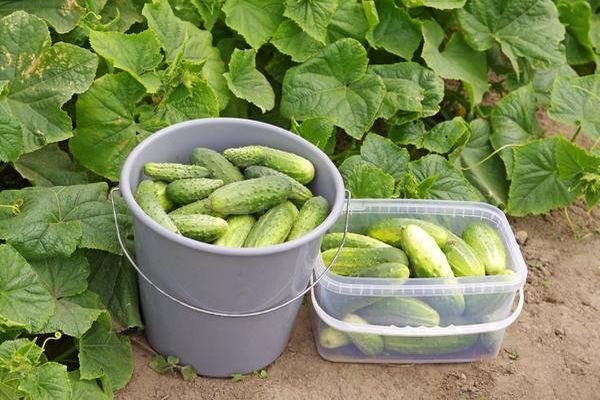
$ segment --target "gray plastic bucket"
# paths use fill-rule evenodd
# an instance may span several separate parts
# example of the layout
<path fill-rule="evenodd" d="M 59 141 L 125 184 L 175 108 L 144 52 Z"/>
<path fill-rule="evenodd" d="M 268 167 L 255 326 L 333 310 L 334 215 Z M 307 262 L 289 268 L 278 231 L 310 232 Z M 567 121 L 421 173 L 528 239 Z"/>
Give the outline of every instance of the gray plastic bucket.
<path fill-rule="evenodd" d="M 344 201 L 344 190 L 342 178 L 333 163 L 316 147 L 300 137 L 280 128 L 256 121 L 228 118 L 216 118 L 187 121 L 165 128 L 145 139 L 131 152 L 122 169 L 120 180 L 120 191 L 134 218 L 134 227 L 137 268 L 144 279 L 140 279 L 140 295 L 148 342 L 161 354 L 178 356 L 183 364 L 192 364 L 202 376 L 226 377 L 234 373 L 246 373 L 262 368 L 275 360 L 285 349 L 302 297 L 278 308 L 305 290 L 318 257 L 321 237 L 340 216 Z M 132 196 L 138 184 L 144 178 L 143 165 L 147 162 L 187 162 L 194 147 L 207 147 L 218 151 L 250 144 L 264 145 L 296 153 L 310 160 L 315 165 L 316 175 L 310 186 L 313 193 L 326 197 L 331 206 L 331 213 L 317 229 L 296 240 L 265 248 L 233 249 L 206 244 L 172 233 L 155 222 L 142 211 Z M 271 312 L 262 312 L 270 308 L 277 308 Z M 254 313 L 248 317 L 239 314 Z"/>

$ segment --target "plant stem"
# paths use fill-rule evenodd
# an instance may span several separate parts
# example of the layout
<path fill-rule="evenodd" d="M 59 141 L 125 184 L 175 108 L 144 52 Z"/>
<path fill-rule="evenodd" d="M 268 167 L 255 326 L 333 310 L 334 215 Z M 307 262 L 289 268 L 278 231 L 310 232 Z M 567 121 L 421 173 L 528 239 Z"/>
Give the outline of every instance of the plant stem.
<path fill-rule="evenodd" d="M 154 355 L 160 355 L 156 351 L 146 344 L 135 337 L 134 336 L 130 336 L 130 340 L 148 352 Z"/>
<path fill-rule="evenodd" d="M 575 140 L 578 136 L 581 130 L 581 125 L 579 125 L 576 130 L 573 136 L 570 141 L 572 142 L 576 141 Z"/>
<path fill-rule="evenodd" d="M 519 147 L 523 146 L 523 144 L 507 144 L 503 146 L 502 146 L 481 160 L 479 161 L 474 165 L 468 167 L 462 168 L 460 169 L 464 171 L 472 169 L 477 167 L 484 163 L 490 159 L 495 155 L 501 151 L 508 148 Z"/>
<path fill-rule="evenodd" d="M 70 347 L 65 350 L 65 351 L 54 358 L 53 357 L 52 361 L 59 363 L 74 353 L 75 353 L 76 349 L 76 346 L 70 346 Z"/>

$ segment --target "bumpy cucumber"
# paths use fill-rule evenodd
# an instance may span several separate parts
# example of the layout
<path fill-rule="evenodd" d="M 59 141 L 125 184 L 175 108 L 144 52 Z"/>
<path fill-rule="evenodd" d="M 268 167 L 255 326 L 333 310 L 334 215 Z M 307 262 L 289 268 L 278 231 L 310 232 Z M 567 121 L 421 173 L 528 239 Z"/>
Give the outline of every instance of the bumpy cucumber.
<path fill-rule="evenodd" d="M 196 214 L 200 214 L 209 215 L 217 217 L 223 217 L 219 214 L 214 212 L 213 211 L 210 206 L 210 200 L 207 198 L 206 198 L 187 204 L 174 210 L 169 213 L 169 215 Z"/>
<path fill-rule="evenodd" d="M 213 211 L 226 215 L 236 215 L 251 214 L 263 211 L 283 202 L 288 198 L 291 192 L 291 184 L 288 179 L 280 177 L 271 176 L 230 183 L 216 190 L 210 195 L 211 205 Z"/>
<path fill-rule="evenodd" d="M 401 234 L 401 245 L 411 262 L 414 272 L 417 277 L 455 277 L 445 255 L 437 244 L 433 237 L 423 229 L 416 225 L 409 224 L 402 229 Z"/>
<path fill-rule="evenodd" d="M 241 215 L 237 216 L 233 216 L 227 219 L 228 228 L 224 235 L 219 238 L 214 244 L 219 246 L 239 248 L 243 247 L 248 235 L 250 232 L 256 221 L 252 215 Z"/>
<path fill-rule="evenodd" d="M 175 208 L 175 204 L 167 197 L 166 193 L 167 183 L 162 181 L 155 181 L 154 184 L 157 196 L 162 207 L 166 212 L 168 212 Z"/>
<path fill-rule="evenodd" d="M 334 349 L 345 346 L 351 343 L 349 336 L 345 333 L 329 326 L 322 326 L 319 332 L 319 344 L 324 348 L 330 349 Z"/>
<path fill-rule="evenodd" d="M 135 197 L 137 202 L 144 212 L 159 224 L 173 232 L 177 233 L 179 232 L 177 227 L 163 208 L 160 202 L 154 182 L 150 180 L 144 180 L 138 185 Z"/>
<path fill-rule="evenodd" d="M 415 298 L 397 296 L 399 297 L 391 297 L 383 298 L 376 303 L 357 311 L 359 315 L 371 324 L 380 325 L 393 325 L 398 327 L 411 326 L 415 327 L 424 326 L 437 326 L 440 321 L 440 316 L 437 311 L 424 302 Z"/>
<path fill-rule="evenodd" d="M 347 332 L 346 334 L 348 335 L 353 345 L 357 347 L 364 355 L 373 356 L 381 353 L 384 348 L 384 343 L 382 337 L 375 334 L 355 333 Z M 359 324 L 367 324 L 369 323 L 356 314 L 349 314 L 344 317 L 343 321 L 348 323 Z"/>
<path fill-rule="evenodd" d="M 463 351 L 467 349 L 477 342 L 479 334 L 470 334 L 468 335 L 440 336 L 438 337 L 414 337 L 392 336 L 384 336 L 383 339 L 386 350 L 402 354 L 417 355 L 440 355 L 453 353 Z"/>
<path fill-rule="evenodd" d="M 433 237 L 438 246 L 444 246 L 448 240 L 449 234 L 448 230 L 440 226 L 430 222 L 416 219 L 404 218 L 387 218 L 374 223 L 368 228 L 367 235 L 396 247 L 401 247 L 401 232 L 403 228 L 410 224 L 418 226 L 426 231 L 429 235 Z"/>
<path fill-rule="evenodd" d="M 498 274 L 507 268 L 507 258 L 505 249 L 501 239 L 495 229 L 483 222 L 475 222 L 468 225 L 463 232 L 463 238 L 473 249 L 485 267 L 485 270 L 488 275 Z"/>
<path fill-rule="evenodd" d="M 188 179 L 183 179 L 174 181 L 168 184 L 166 189 L 166 193 L 169 199 L 175 203 L 180 204 L 188 204 L 207 197 L 215 190 L 223 185 L 223 181 L 218 179 L 196 178 L 192 178 Z"/>
<path fill-rule="evenodd" d="M 261 247 L 283 243 L 286 239 L 291 229 L 298 214 L 297 208 L 291 202 L 287 201 L 272 208 L 264 214 L 263 214 L 252 228 L 243 247 Z"/>
<path fill-rule="evenodd" d="M 279 176 L 288 178 L 292 186 L 291 192 L 288 199 L 298 204 L 302 204 L 313 196 L 312 192 L 306 187 L 296 180 L 276 170 L 267 167 L 254 165 L 248 167 L 244 170 L 244 174 L 247 179 L 250 179 L 268 176 Z"/>
<path fill-rule="evenodd" d="M 229 148 L 223 151 L 223 155 L 232 163 L 238 167 L 244 168 L 250 166 L 255 165 L 259 165 L 263 164 L 266 158 L 265 152 L 262 146 L 251 145 L 237 148 Z"/>
<path fill-rule="evenodd" d="M 355 233 L 348 232 L 346 235 L 345 247 L 354 248 L 366 248 L 387 247 L 391 247 L 388 244 L 373 238 Z M 339 232 L 334 233 L 329 233 L 324 235 L 321 246 L 321 250 L 323 251 L 339 247 L 342 241 L 343 233 Z"/>
<path fill-rule="evenodd" d="M 454 274 L 456 277 L 467 276 L 485 276 L 485 268 L 472 248 L 463 240 L 459 237 L 453 234 L 452 233 L 446 245 L 442 249 L 445 254 Z"/>
<path fill-rule="evenodd" d="M 401 250 L 394 247 L 366 248 L 352 248 L 344 247 L 340 253 L 336 261 L 331 270 L 333 273 L 344 276 L 350 276 L 358 274 L 362 270 L 372 267 L 376 265 L 390 262 L 408 265 L 408 260 L 406 254 Z M 330 249 L 322 253 L 322 258 L 325 265 L 329 265 L 338 249 Z"/>
<path fill-rule="evenodd" d="M 439 312 L 442 316 L 450 316 L 454 317 L 457 316 L 462 315 L 465 309 L 465 300 L 463 295 L 459 293 L 460 294 L 454 294 L 434 296 L 424 297 L 425 301 Z"/>
<path fill-rule="evenodd" d="M 220 218 L 214 217 L 208 215 L 194 214 L 189 215 L 173 215 L 171 218 L 179 230 L 184 236 L 204 242 L 211 242 L 222 236 L 227 230 L 228 226 L 226 221 Z"/>
<path fill-rule="evenodd" d="M 200 165 L 208 169 L 213 178 L 222 180 L 226 184 L 238 181 L 242 181 L 244 178 L 240 170 L 232 164 L 221 154 L 211 149 L 198 147 L 192 151 L 191 160 L 193 164 Z"/>
<path fill-rule="evenodd" d="M 180 179 L 195 178 L 201 178 L 209 176 L 209 170 L 199 165 L 190 165 L 175 163 L 159 163 L 149 162 L 144 165 L 144 173 L 148 176 L 154 179 L 169 182 Z"/>
<path fill-rule="evenodd" d="M 312 198 L 305 202 L 301 209 L 289 235 L 287 240 L 292 240 L 301 237 L 314 229 L 324 221 L 329 213 L 329 203 L 324 197 L 318 196 Z"/>
<path fill-rule="evenodd" d="M 410 277 L 410 270 L 408 266 L 404 264 L 400 263 L 389 263 L 384 263 L 372 266 L 367 268 L 361 269 L 355 273 L 349 276 L 358 277 L 388 278 L 399 279 L 404 279 Z"/>

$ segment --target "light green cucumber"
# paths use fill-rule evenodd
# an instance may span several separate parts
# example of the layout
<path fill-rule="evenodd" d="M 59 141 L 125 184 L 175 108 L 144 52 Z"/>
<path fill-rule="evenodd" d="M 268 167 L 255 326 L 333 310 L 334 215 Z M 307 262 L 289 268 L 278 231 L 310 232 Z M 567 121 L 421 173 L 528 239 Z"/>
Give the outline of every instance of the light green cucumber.
<path fill-rule="evenodd" d="M 211 242 L 222 236 L 227 230 L 228 226 L 226 221 L 220 218 L 199 214 L 192 214 L 188 215 L 176 215 L 170 216 L 181 233 L 185 236 L 203 242 Z"/>
<path fill-rule="evenodd" d="M 287 240 L 293 240 L 306 234 L 318 227 L 326 218 L 329 213 L 329 203 L 324 197 L 318 196 L 312 198 L 305 202 L 303 206 L 302 206 L 291 230 Z"/>
<path fill-rule="evenodd" d="M 243 247 L 248 235 L 257 220 L 251 215 L 240 215 L 238 216 L 232 216 L 227 219 L 228 228 L 224 235 L 223 235 L 213 244 L 226 247 L 239 248 Z"/>
<path fill-rule="evenodd" d="M 207 177 L 210 173 L 208 169 L 198 165 L 190 165 L 175 163 L 159 163 L 149 162 L 144 165 L 144 173 L 155 180 L 159 180 L 169 182 L 180 179 L 199 178 Z"/>
<path fill-rule="evenodd" d="M 324 325 L 320 328 L 319 333 L 319 343 L 321 347 L 328 349 L 334 349 L 342 347 L 347 345 L 351 343 L 350 337 L 345 333 L 329 326 Z"/>
<path fill-rule="evenodd" d="M 360 271 L 374 266 L 380 264 L 393 262 L 408 265 L 408 260 L 406 254 L 401 250 L 394 247 L 366 248 L 355 248 L 343 247 L 331 270 L 333 273 L 344 276 L 352 276 L 360 273 Z M 325 265 L 329 265 L 338 249 L 330 249 L 322 253 L 322 258 Z"/>
<path fill-rule="evenodd" d="M 157 194 L 157 190 L 155 184 L 150 180 L 144 180 L 138 185 L 135 197 L 138 204 L 143 211 L 155 221 L 172 232 L 179 233 L 178 228 L 167 214 L 163 207 Z"/>
<path fill-rule="evenodd" d="M 391 247 L 388 244 L 364 235 L 348 232 L 346 235 L 345 247 L 361 248 Z M 321 246 L 322 251 L 328 250 L 334 248 L 338 248 L 341 244 L 343 236 L 343 233 L 339 232 L 329 233 L 324 235 Z"/>
<path fill-rule="evenodd" d="M 478 256 L 480 261 L 484 264 L 486 274 L 491 275 L 497 274 L 506 269 L 507 269 L 507 258 L 505 249 L 502 241 L 496 230 L 486 223 L 480 222 L 473 222 L 467 226 L 463 232 L 462 237 L 473 249 Z"/>
<path fill-rule="evenodd" d="M 208 169 L 211 175 L 215 179 L 220 179 L 226 184 L 238 181 L 242 181 L 244 178 L 240 170 L 230 162 L 222 155 L 216 151 L 211 149 L 199 147 L 192 150 L 191 160 L 193 164 L 200 165 Z"/>
<path fill-rule="evenodd" d="M 384 278 L 397 279 L 404 279 L 410 277 L 410 270 L 408 266 L 404 264 L 400 263 L 391 263 L 384 263 L 372 266 L 367 268 L 361 269 L 355 273 L 349 276 L 358 277 Z"/>
<path fill-rule="evenodd" d="M 428 234 L 434 238 L 438 246 L 444 246 L 448 240 L 449 234 L 448 230 L 436 224 L 423 220 L 407 218 L 388 218 L 376 222 L 369 226 L 367 233 L 368 236 L 397 247 L 401 247 L 401 230 L 409 224 L 416 225 L 425 230 Z"/>
<path fill-rule="evenodd" d="M 355 333 L 347 332 L 351 342 L 356 347 L 366 356 L 374 356 L 380 354 L 384 348 L 384 343 L 382 337 L 375 334 Z M 349 314 L 344 317 L 343 321 L 349 323 L 363 325 L 369 323 L 356 314 Z"/>
<path fill-rule="evenodd" d="M 224 157 L 237 167 L 245 168 L 254 165 L 262 165 L 266 158 L 263 146 L 253 145 L 236 148 L 230 148 L 226 149 L 223 153 Z"/>
<path fill-rule="evenodd" d="M 154 181 L 155 190 L 162 208 L 167 212 L 169 212 L 175 208 L 176 206 L 168 197 L 166 194 L 167 183 L 162 181 Z"/>
<path fill-rule="evenodd" d="M 443 316 L 449 316 L 454 317 L 459 316 L 463 314 L 465 310 L 465 300 L 463 294 L 459 293 L 453 294 L 424 297 L 425 301 L 439 312 Z"/>
<path fill-rule="evenodd" d="M 401 354 L 414 355 L 421 355 L 425 356 L 432 355 L 443 355 L 465 351 L 477 342 L 479 334 L 470 334 L 468 335 L 440 336 L 436 337 L 414 337 L 392 336 L 384 336 L 383 339 L 386 350 Z"/>
<path fill-rule="evenodd" d="M 453 234 L 452 233 L 449 239 L 445 246 L 442 247 L 442 250 L 445 254 L 454 274 L 456 277 L 467 276 L 485 276 L 485 268 L 472 248 L 463 240 L 459 237 Z"/>
<path fill-rule="evenodd" d="M 427 233 L 428 232 L 416 225 L 408 224 L 401 231 L 401 244 L 402 248 L 406 253 L 410 261 L 414 272 L 417 277 L 455 277 L 446 257 L 432 236 Z"/>
<path fill-rule="evenodd" d="M 260 217 L 258 221 L 253 226 L 244 244 L 244 247 L 262 247 L 282 243 L 286 240 L 299 212 L 292 202 L 287 201 L 272 208 Z"/>
<path fill-rule="evenodd" d="M 300 205 L 311 198 L 313 195 L 310 189 L 303 185 L 301 183 L 285 174 L 271 168 L 262 166 L 255 165 L 245 168 L 244 174 L 247 179 L 250 179 L 268 176 L 279 176 L 288 178 L 292 186 L 291 192 L 289 196 L 289 200 Z"/>
<path fill-rule="evenodd" d="M 168 184 L 166 190 L 166 194 L 169 199 L 175 203 L 180 204 L 187 204 L 206 198 L 215 190 L 223 185 L 223 181 L 218 179 L 198 178 L 192 178 L 188 179 L 183 179 L 174 181 Z"/>
<path fill-rule="evenodd" d="M 209 215 L 217 217 L 222 217 L 220 214 L 213 212 L 210 206 L 210 201 L 208 198 L 204 198 L 177 208 L 169 213 L 169 215 L 194 214 L 200 214 Z"/>
<path fill-rule="evenodd" d="M 224 215 L 240 215 L 257 213 L 268 209 L 282 203 L 287 200 L 291 192 L 291 183 L 287 178 L 271 176 L 230 183 L 216 190 L 210 195 L 211 207 L 214 211 Z"/>
<path fill-rule="evenodd" d="M 440 320 L 440 316 L 437 311 L 424 302 L 415 298 L 398 296 L 396 297 L 384 297 L 379 301 L 367 307 L 360 309 L 357 313 L 363 318 L 371 324 L 388 326 L 393 325 L 398 327 L 411 326 L 415 327 L 426 326 L 430 327 L 439 325 Z"/>

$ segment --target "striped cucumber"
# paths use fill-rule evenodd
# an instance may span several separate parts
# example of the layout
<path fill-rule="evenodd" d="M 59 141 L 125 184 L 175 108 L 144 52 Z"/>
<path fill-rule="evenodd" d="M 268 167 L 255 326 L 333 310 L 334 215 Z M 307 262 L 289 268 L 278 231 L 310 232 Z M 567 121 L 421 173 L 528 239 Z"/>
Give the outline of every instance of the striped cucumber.
<path fill-rule="evenodd" d="M 324 197 L 318 196 L 310 199 L 304 203 L 296 219 L 287 240 L 293 240 L 306 234 L 313 230 L 323 222 L 329 213 L 329 203 Z"/>
<path fill-rule="evenodd" d="M 417 277 L 455 277 L 446 257 L 432 236 L 428 234 L 425 230 L 416 225 L 409 224 L 401 230 L 401 246 L 409 258 L 414 271 Z"/>
<path fill-rule="evenodd" d="M 279 176 L 288 178 L 292 186 L 291 192 L 288 199 L 300 205 L 302 204 L 313 196 L 312 192 L 306 187 L 296 180 L 274 169 L 262 166 L 249 166 L 244 170 L 244 174 L 247 179 L 257 178 L 267 176 Z"/>
<path fill-rule="evenodd" d="M 369 356 L 373 356 L 381 353 L 384 348 L 384 343 L 382 337 L 376 334 L 357 333 L 347 332 L 351 342 L 356 347 L 365 355 Z M 362 325 L 369 323 L 356 314 L 347 314 L 343 319 L 344 322 Z"/>
<path fill-rule="evenodd" d="M 168 184 L 166 189 L 166 193 L 169 199 L 175 203 L 180 204 L 188 204 L 207 197 L 215 190 L 223 185 L 223 181 L 218 179 L 196 178 L 192 178 L 188 179 L 183 179 L 174 181 Z"/>
<path fill-rule="evenodd" d="M 322 325 L 319 331 L 319 343 L 323 348 L 330 349 L 334 349 L 345 346 L 351 343 L 349 336 L 345 333 L 327 325 Z"/>
<path fill-rule="evenodd" d="M 169 182 L 180 179 L 195 178 L 200 178 L 207 177 L 210 173 L 208 169 L 198 165 L 190 165 L 175 163 L 159 163 L 149 162 L 144 165 L 144 173 L 155 180 L 159 180 Z"/>
<path fill-rule="evenodd" d="M 440 316 L 437 311 L 424 302 L 415 298 L 409 297 L 395 296 L 397 297 L 384 297 L 379 301 L 367 307 L 360 309 L 357 313 L 363 318 L 371 324 L 380 325 L 394 325 L 398 327 L 411 326 L 415 327 L 424 326 L 432 327 L 438 325 L 440 321 Z"/>
<path fill-rule="evenodd" d="M 410 270 L 408 266 L 404 264 L 400 263 L 393 263 L 383 263 L 359 270 L 355 273 L 349 276 L 358 277 L 384 278 L 399 279 L 404 279 L 410 277 Z"/>
<path fill-rule="evenodd" d="M 194 149 L 192 152 L 191 159 L 192 163 L 207 168 L 213 178 L 222 180 L 226 184 L 238 181 L 242 181 L 244 178 L 240 170 L 232 164 L 221 154 L 211 149 L 199 147 Z"/>
<path fill-rule="evenodd" d="M 150 180 L 144 180 L 138 185 L 135 197 L 138 204 L 146 214 L 152 218 L 155 221 L 170 231 L 177 233 L 179 232 L 177 227 L 163 208 L 160 202 L 155 184 Z"/>
<path fill-rule="evenodd" d="M 406 254 L 400 249 L 393 247 L 369 248 L 355 248 L 343 247 L 331 270 L 333 273 L 344 276 L 354 276 L 360 273 L 360 271 L 374 266 L 380 264 L 392 262 L 408 265 L 408 260 Z M 337 251 L 335 247 L 322 253 L 322 257 L 324 265 L 329 265 Z"/>
<path fill-rule="evenodd" d="M 435 239 L 436 243 L 440 246 L 444 246 L 448 240 L 449 234 L 448 230 L 436 224 L 423 220 L 407 218 L 387 218 L 374 223 L 368 228 L 367 235 L 396 247 L 401 247 L 401 232 L 403 228 L 410 224 L 419 226 Z"/>
<path fill-rule="evenodd" d="M 220 218 L 199 214 L 192 214 L 190 215 L 173 215 L 171 218 L 179 230 L 184 236 L 204 242 L 211 242 L 222 236 L 227 230 L 228 226 L 226 221 Z"/>
<path fill-rule="evenodd" d="M 224 215 L 236 215 L 251 214 L 266 210 L 283 202 L 288 198 L 291 192 L 291 184 L 288 179 L 280 177 L 271 176 L 230 183 L 216 190 L 210 195 L 211 207 L 214 211 Z"/>
<path fill-rule="evenodd" d="M 482 264 L 474 250 L 463 240 L 459 237 L 453 234 L 451 234 L 450 238 L 442 250 L 446 255 L 448 261 L 456 277 L 467 276 L 484 276 L 486 271 L 484 265 Z"/>
<path fill-rule="evenodd" d="M 166 194 L 167 183 L 162 181 L 154 181 L 155 190 L 162 208 L 167 212 L 169 212 L 175 208 L 176 206 L 168 197 Z"/>
<path fill-rule="evenodd" d="M 257 220 L 251 215 L 240 215 L 238 216 L 233 216 L 227 219 L 228 228 L 224 235 L 219 238 L 214 244 L 218 246 L 239 248 L 243 247 L 248 235 Z"/>
<path fill-rule="evenodd" d="M 458 334 L 457 335 L 447 336 L 424 337 L 420 336 L 415 337 L 395 336 L 384 336 L 383 339 L 386 350 L 402 354 L 421 355 L 440 355 L 453 353 L 463 351 L 469 348 L 478 341 L 479 335 L 475 334 L 462 335 Z"/>
<path fill-rule="evenodd" d="M 345 247 L 354 248 L 365 248 L 388 247 L 392 246 L 373 238 L 355 233 L 348 232 L 346 235 Z M 321 246 L 322 251 L 328 250 L 334 248 L 338 248 L 341 244 L 343 236 L 343 233 L 339 232 L 329 233 L 324 235 Z"/>
<path fill-rule="evenodd" d="M 243 247 L 262 247 L 282 243 L 286 240 L 298 214 L 297 208 L 291 202 L 287 201 L 272 208 L 264 214 L 263 214 L 252 228 Z"/>
<path fill-rule="evenodd" d="M 200 214 L 209 215 L 217 217 L 222 217 L 217 213 L 213 212 L 210 206 L 210 200 L 207 198 L 205 198 L 200 200 L 187 204 L 174 210 L 169 213 L 169 215 L 194 214 Z"/>
<path fill-rule="evenodd" d="M 480 222 L 473 222 L 466 227 L 462 235 L 463 239 L 473 248 L 479 259 L 484 265 L 486 274 L 491 275 L 498 274 L 507 269 L 507 257 L 505 248 L 501 239 L 496 230 L 486 223 Z"/>

